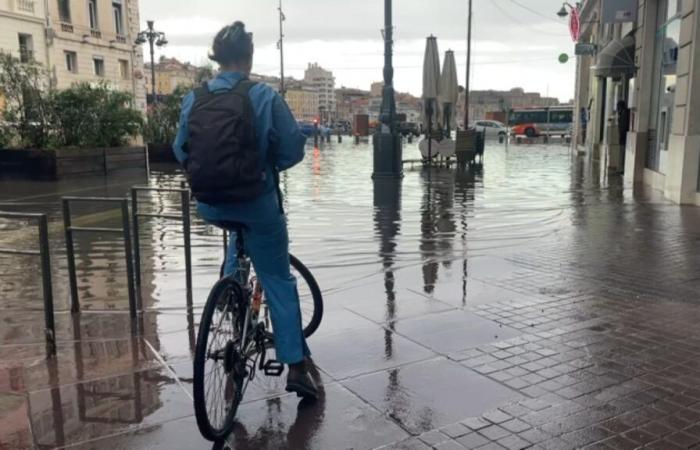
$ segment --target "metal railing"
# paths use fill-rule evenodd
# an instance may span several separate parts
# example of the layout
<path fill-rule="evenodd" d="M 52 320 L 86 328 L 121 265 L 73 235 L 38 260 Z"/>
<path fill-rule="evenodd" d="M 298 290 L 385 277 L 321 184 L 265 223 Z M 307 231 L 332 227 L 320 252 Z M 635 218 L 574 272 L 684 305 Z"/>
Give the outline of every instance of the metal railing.
<path fill-rule="evenodd" d="M 134 186 L 131 190 L 132 214 L 132 219 L 134 230 L 134 243 L 136 283 L 140 297 L 141 289 L 141 266 L 139 220 L 140 217 L 159 218 L 173 220 L 182 221 L 182 225 L 184 244 L 186 279 L 186 299 L 188 308 L 192 308 L 193 297 L 191 243 L 190 193 L 190 190 L 183 188 L 179 189 L 175 188 L 155 188 L 143 186 Z M 139 212 L 139 192 L 180 193 L 182 215 Z"/>
<path fill-rule="evenodd" d="M 95 232 L 119 234 L 123 234 L 128 287 L 129 311 L 132 318 L 136 317 L 138 308 L 135 290 L 131 235 L 130 230 L 128 200 L 124 198 L 102 197 L 62 197 L 62 203 L 69 277 L 71 297 L 71 312 L 76 313 L 80 311 L 79 297 L 77 285 L 73 235 L 77 232 Z M 122 228 L 88 227 L 77 227 L 72 225 L 70 203 L 72 202 L 119 203 L 121 210 Z"/>
<path fill-rule="evenodd" d="M 39 246 L 39 250 L 21 250 L 4 248 L 0 248 L 0 254 L 40 256 L 41 262 L 42 289 L 43 293 L 45 328 L 45 336 L 47 344 L 47 351 L 49 355 L 55 355 L 56 351 L 56 343 L 53 296 L 49 246 L 47 214 L 31 213 L 0 212 L 0 218 L 6 219 L 27 220 L 37 220 L 38 224 Z"/>

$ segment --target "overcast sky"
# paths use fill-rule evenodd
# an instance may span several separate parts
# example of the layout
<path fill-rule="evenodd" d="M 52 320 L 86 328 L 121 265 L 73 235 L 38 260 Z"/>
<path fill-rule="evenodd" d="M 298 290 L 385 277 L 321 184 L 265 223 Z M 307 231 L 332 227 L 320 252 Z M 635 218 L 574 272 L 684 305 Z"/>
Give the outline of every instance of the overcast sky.
<path fill-rule="evenodd" d="M 575 65 L 572 42 L 568 34 L 567 20 L 559 19 L 556 14 L 563 2 L 559 0 L 473 0 L 472 89 L 507 89 L 517 86 L 558 97 L 565 102 L 573 97 Z M 334 73 L 337 86 L 355 87 L 369 89 L 370 82 L 382 80 L 383 48 L 380 31 L 383 26 L 383 0 L 282 0 L 285 16 L 285 74 L 301 78 L 308 62 L 317 62 Z M 157 53 L 198 64 L 207 63 L 207 52 L 214 34 L 224 25 L 241 19 L 253 33 L 256 47 L 254 72 L 278 76 L 279 70 L 277 0 L 168 0 L 141 0 L 141 20 L 154 19 L 157 30 L 166 32 L 169 44 Z M 467 0 L 394 0 L 395 54 L 395 88 L 420 96 L 425 38 L 432 33 L 437 37 L 442 60 L 445 51 L 451 49 L 455 51 L 461 85 L 465 77 Z M 571 56 L 567 64 L 558 63 L 557 56 L 565 52 Z"/>

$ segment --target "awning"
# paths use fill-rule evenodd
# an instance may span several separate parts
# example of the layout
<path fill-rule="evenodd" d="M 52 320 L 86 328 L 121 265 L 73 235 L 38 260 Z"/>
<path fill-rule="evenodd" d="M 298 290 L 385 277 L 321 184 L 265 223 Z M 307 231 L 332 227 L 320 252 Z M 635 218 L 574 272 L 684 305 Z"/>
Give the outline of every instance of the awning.
<path fill-rule="evenodd" d="M 614 39 L 605 46 L 598 54 L 598 63 L 591 68 L 595 76 L 600 77 L 619 77 L 623 75 L 631 76 L 636 72 L 635 57 L 635 40 L 634 36 L 630 34 L 620 39 Z"/>

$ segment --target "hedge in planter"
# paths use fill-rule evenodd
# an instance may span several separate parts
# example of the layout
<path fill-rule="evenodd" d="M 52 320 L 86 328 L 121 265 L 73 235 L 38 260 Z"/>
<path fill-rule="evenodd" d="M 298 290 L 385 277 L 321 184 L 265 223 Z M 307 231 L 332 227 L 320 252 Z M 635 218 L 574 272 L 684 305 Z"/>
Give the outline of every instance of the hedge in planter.
<path fill-rule="evenodd" d="M 142 114 L 130 107 L 131 97 L 128 93 L 111 90 L 106 84 L 92 85 L 83 82 L 65 90 L 59 91 L 54 94 L 53 103 L 57 125 L 58 141 L 64 146 L 85 148 L 96 147 L 116 147 L 125 146 L 131 138 L 138 135 L 142 126 Z"/>

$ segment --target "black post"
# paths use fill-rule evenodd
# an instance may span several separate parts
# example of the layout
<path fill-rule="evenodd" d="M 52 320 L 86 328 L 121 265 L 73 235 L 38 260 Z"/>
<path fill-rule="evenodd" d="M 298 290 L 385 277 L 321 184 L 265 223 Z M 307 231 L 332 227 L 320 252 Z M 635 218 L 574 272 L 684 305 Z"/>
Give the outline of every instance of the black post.
<path fill-rule="evenodd" d="M 77 281 L 74 250 L 73 232 L 72 231 L 70 205 L 68 199 L 62 199 L 62 203 L 66 248 L 67 263 L 69 275 L 69 281 L 71 300 L 71 313 L 78 313 L 80 309 L 77 286 Z"/>
<path fill-rule="evenodd" d="M 374 152 L 373 178 L 382 177 L 402 177 L 402 143 L 396 127 L 396 108 L 393 84 L 393 34 L 392 11 L 392 0 L 384 0 L 384 7 L 385 22 L 384 31 L 384 66 L 383 70 L 384 84 L 382 91 L 382 100 L 379 120 L 381 124 L 373 136 Z"/>
<path fill-rule="evenodd" d="M 185 257 L 186 273 L 186 300 L 188 309 L 192 308 L 193 301 L 192 270 L 191 247 L 191 235 L 190 210 L 189 191 L 181 190 L 182 213 Z"/>
<path fill-rule="evenodd" d="M 141 266 L 140 243 L 140 230 L 138 214 L 138 190 L 132 187 L 131 191 L 131 195 L 132 209 L 131 209 L 133 229 L 134 265 L 136 287 L 139 298 L 141 297 Z"/>
<path fill-rule="evenodd" d="M 137 308 L 140 306 L 142 310 L 142 305 L 137 305 L 136 292 L 135 294 L 134 272 L 132 250 L 132 245 L 130 228 L 128 200 L 124 198 L 121 202 L 122 219 L 122 223 L 124 242 L 127 276 L 127 282 L 129 301 L 129 309 L 131 318 L 136 318 L 137 314 Z"/>
<path fill-rule="evenodd" d="M 42 284 L 44 304 L 45 326 L 45 332 L 47 343 L 47 352 L 50 356 L 56 354 L 55 331 L 54 310 L 52 284 L 49 243 L 47 216 L 43 213 L 39 220 L 39 242 L 42 271 Z"/>

